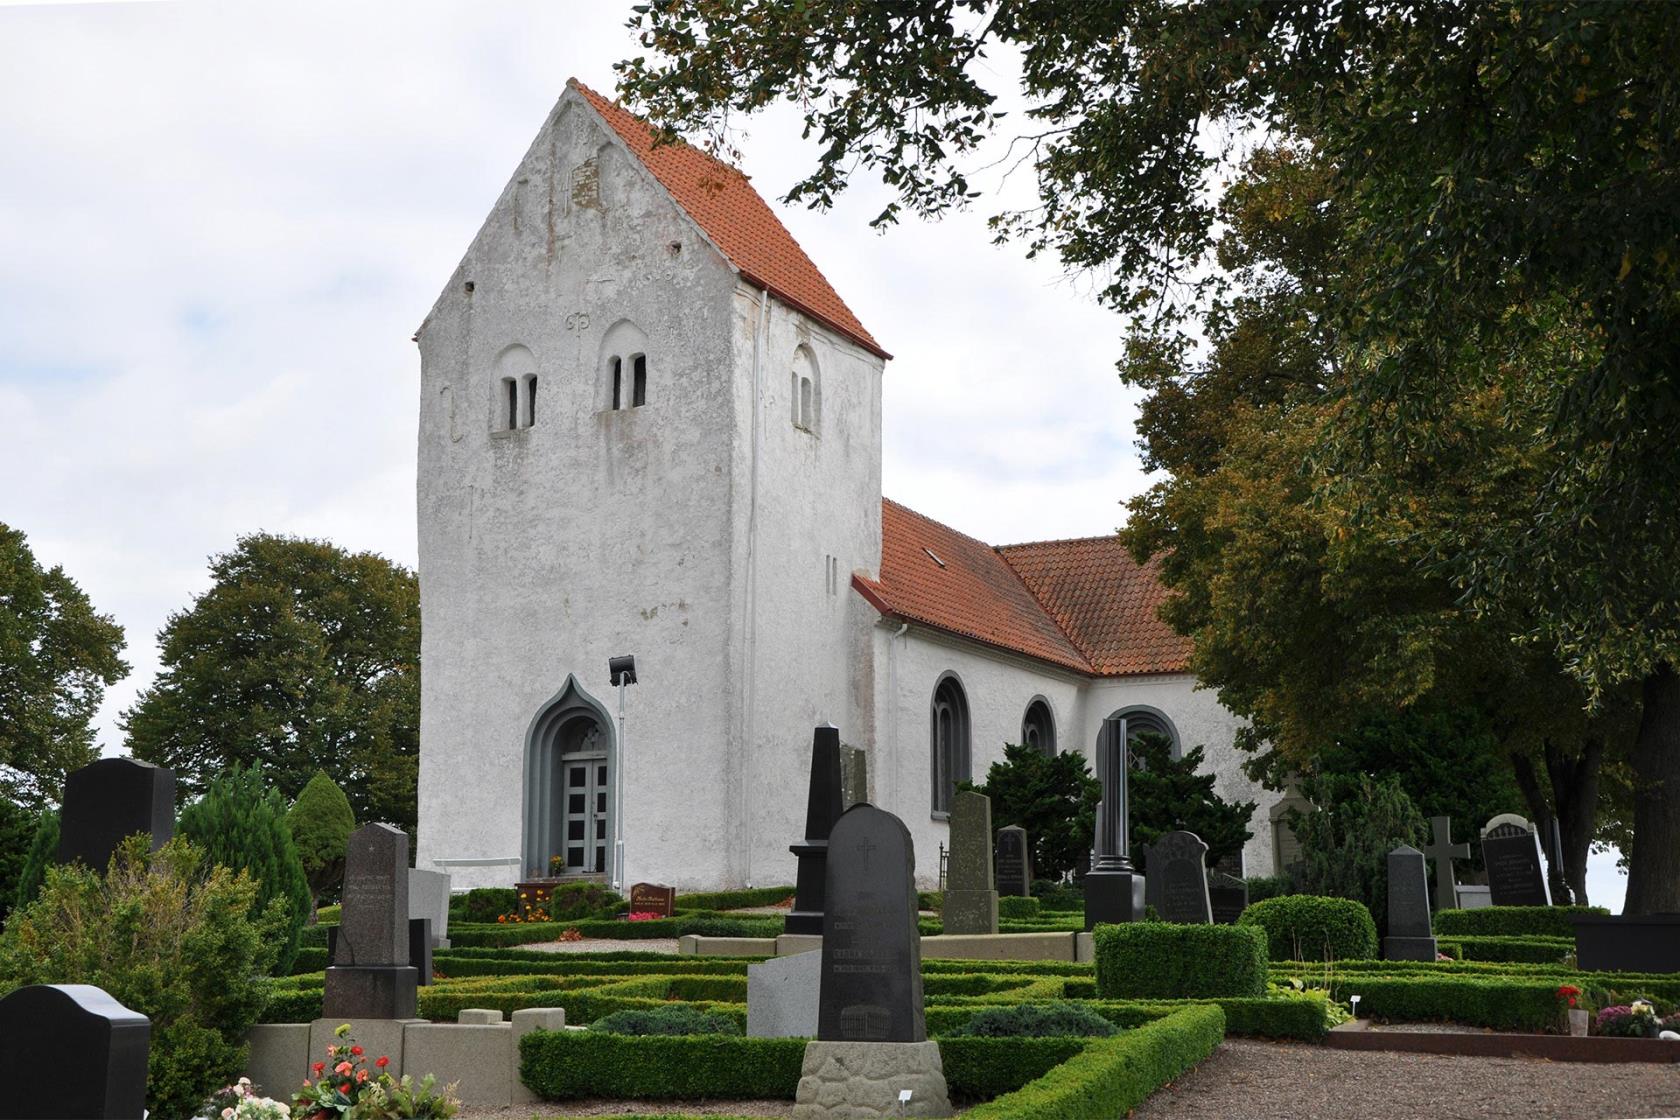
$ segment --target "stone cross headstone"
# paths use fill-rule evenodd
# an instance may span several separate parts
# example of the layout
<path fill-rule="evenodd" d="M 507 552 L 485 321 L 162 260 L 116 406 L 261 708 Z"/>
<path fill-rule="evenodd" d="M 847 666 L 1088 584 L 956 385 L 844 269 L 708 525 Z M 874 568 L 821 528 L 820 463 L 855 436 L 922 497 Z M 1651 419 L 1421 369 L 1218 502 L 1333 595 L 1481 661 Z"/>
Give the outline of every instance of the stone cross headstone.
<path fill-rule="evenodd" d="M 323 1015 L 328 1018 L 406 1019 L 414 1017 L 417 1005 L 418 970 L 411 964 L 408 907 L 408 837 L 405 832 L 384 824 L 369 824 L 352 833 L 348 842 L 339 930 L 332 965 L 326 972 Z"/>
<path fill-rule="evenodd" d="M 843 780 L 838 729 L 829 724 L 815 728 L 813 735 L 805 833 L 803 841 L 789 847 L 797 859 L 796 891 L 794 905 L 784 920 L 784 933 L 820 935 L 823 931 L 827 849 L 830 830 L 843 811 Z"/>
<path fill-rule="evenodd" d="M 1439 952 L 1432 932 L 1428 877 L 1423 852 L 1403 844 L 1387 855 L 1388 930 L 1383 942 L 1384 958 L 1390 960 L 1435 961 Z"/>
<path fill-rule="evenodd" d="M 809 951 L 748 965 L 747 1032 L 748 1037 L 815 1037 L 817 1033 L 821 964 L 821 951 Z"/>
<path fill-rule="evenodd" d="M 1031 854 L 1026 830 L 1019 826 L 1007 826 L 998 830 L 996 836 L 996 880 L 998 892 L 1001 896 L 1030 897 L 1031 871 Z"/>
<path fill-rule="evenodd" d="M 991 804 L 987 796 L 971 791 L 959 791 L 953 796 L 949 822 L 951 845 L 942 917 L 944 932 L 948 934 L 996 934 L 998 930 L 998 896 L 993 879 Z"/>
<path fill-rule="evenodd" d="M 1142 919 L 1145 908 L 1145 878 L 1136 872 L 1126 854 L 1129 850 L 1129 748 L 1124 718 L 1105 718 L 1097 749 L 1097 776 L 1102 790 L 1097 812 L 1092 864 L 1085 881 L 1084 927 L 1089 932 L 1097 923 L 1119 923 Z"/>
<path fill-rule="evenodd" d="M 90 985 L 38 985 L 19 988 L 0 1000 L 0 1075 L 6 1090 L 0 1094 L 0 1117 L 4 1120 L 136 1120 L 144 1114 L 150 1027 L 148 1018 L 123 1006 L 101 989 Z"/>
<path fill-rule="evenodd" d="M 1468 843 L 1451 843 L 1451 819 L 1446 816 L 1431 817 L 1432 842 L 1423 849 L 1424 854 L 1433 862 L 1435 870 L 1434 889 L 1434 906 L 1437 911 L 1458 908 L 1457 886 L 1452 863 L 1453 858 L 1468 859 L 1472 855 Z"/>
<path fill-rule="evenodd" d="M 1212 922 L 1212 911 L 1207 879 L 1206 857 L 1207 845 L 1195 834 L 1185 830 L 1162 834 L 1147 850 L 1146 861 L 1147 883 L 1145 900 L 1155 907 L 1162 920 L 1178 924 L 1208 924 Z"/>
<path fill-rule="evenodd" d="M 175 816 L 175 778 L 172 770 L 125 757 L 98 760 L 67 775 L 61 813 L 57 862 L 79 861 L 95 871 L 104 872 L 115 849 L 124 838 L 137 833 L 150 835 L 152 851 L 161 847 L 173 836 Z"/>
<path fill-rule="evenodd" d="M 629 905 L 631 913 L 653 913 L 664 919 L 673 916 L 676 891 L 673 887 L 647 883 L 633 884 L 630 891 Z"/>
<path fill-rule="evenodd" d="M 843 808 L 847 808 L 856 803 L 868 801 L 868 755 L 862 748 L 842 746 L 842 798 Z"/>
<path fill-rule="evenodd" d="M 1514 814 L 1504 814 L 1491 819 L 1482 832 L 1481 841 L 1492 901 L 1495 906 L 1547 906 L 1552 903 L 1542 866 L 1538 836 L 1527 820 Z"/>
<path fill-rule="evenodd" d="M 897 816 L 862 802 L 843 813 L 829 834 L 817 1038 L 806 1045 L 793 1120 L 870 1116 L 952 1116 L 938 1045 L 926 1038 L 911 834 Z"/>
<path fill-rule="evenodd" d="M 1235 924 L 1248 905 L 1248 889 L 1246 880 L 1216 871 L 1210 871 L 1208 877 L 1208 889 L 1213 921 L 1217 924 Z"/>

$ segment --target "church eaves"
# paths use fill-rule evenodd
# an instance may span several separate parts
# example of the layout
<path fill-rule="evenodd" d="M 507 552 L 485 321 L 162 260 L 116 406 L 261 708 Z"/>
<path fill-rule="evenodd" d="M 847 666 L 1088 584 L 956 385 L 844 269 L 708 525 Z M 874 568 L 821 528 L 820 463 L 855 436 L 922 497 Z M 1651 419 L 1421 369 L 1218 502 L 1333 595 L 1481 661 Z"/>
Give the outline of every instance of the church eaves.
<path fill-rule="evenodd" d="M 655 145 L 653 130 L 648 122 L 572 78 L 567 84 L 578 92 L 722 253 L 743 278 L 788 305 L 830 327 L 883 360 L 892 357 L 873 338 L 751 184 L 745 173 L 682 141 Z"/>
<path fill-rule="evenodd" d="M 883 615 L 929 626 L 1090 676 L 1105 677 L 1188 672 L 1191 644 L 1161 621 L 1157 610 L 1168 594 L 1153 564 L 1138 565 L 1115 536 L 993 547 L 884 498 L 882 505 L 882 557 L 879 579 L 853 575 L 853 587 Z"/>

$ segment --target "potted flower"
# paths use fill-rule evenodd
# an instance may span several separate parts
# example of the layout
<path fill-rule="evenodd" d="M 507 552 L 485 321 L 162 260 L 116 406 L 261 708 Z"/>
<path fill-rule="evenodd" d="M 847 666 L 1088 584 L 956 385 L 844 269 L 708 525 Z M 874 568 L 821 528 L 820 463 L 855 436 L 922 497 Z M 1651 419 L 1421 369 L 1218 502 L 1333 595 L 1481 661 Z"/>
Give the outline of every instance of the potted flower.
<path fill-rule="evenodd" d="M 1584 1037 L 1588 1035 L 1589 1021 L 1589 1010 L 1581 1005 L 1582 990 L 1572 985 L 1565 984 L 1558 987 L 1556 994 L 1560 1007 L 1564 1011 L 1568 1033 L 1575 1037 Z"/>
<path fill-rule="evenodd" d="M 226 1120 L 289 1120 L 291 1109 L 286 1103 L 262 1096 L 258 1093 L 248 1077 L 240 1077 L 237 1083 L 224 1087 L 212 1096 L 205 1111 L 205 1115 Z"/>
<path fill-rule="evenodd" d="M 374 1059 L 371 1070 L 364 1050 L 351 1036 L 348 1023 L 334 1030 L 338 1043 L 327 1045 L 326 1060 L 313 1063 L 311 1075 L 292 1099 L 293 1115 L 308 1120 L 379 1120 L 402 1117 L 420 1120 L 447 1120 L 455 1115 L 460 1103 L 449 1086 L 440 1093 L 434 1089 L 435 1079 L 428 1074 L 417 1086 L 407 1074 L 399 1080 L 386 1073 L 390 1060 L 386 1055 Z"/>
<path fill-rule="evenodd" d="M 1661 1027 L 1661 1022 L 1653 1006 L 1648 1000 L 1636 999 L 1629 1004 L 1606 1007 L 1599 1012 L 1595 1024 L 1597 1034 L 1615 1037 L 1643 1038 L 1656 1036 Z"/>
<path fill-rule="evenodd" d="M 565 859 L 562 854 L 555 854 L 549 857 L 549 873 L 550 877 L 560 877 L 564 874 L 566 866 Z"/>

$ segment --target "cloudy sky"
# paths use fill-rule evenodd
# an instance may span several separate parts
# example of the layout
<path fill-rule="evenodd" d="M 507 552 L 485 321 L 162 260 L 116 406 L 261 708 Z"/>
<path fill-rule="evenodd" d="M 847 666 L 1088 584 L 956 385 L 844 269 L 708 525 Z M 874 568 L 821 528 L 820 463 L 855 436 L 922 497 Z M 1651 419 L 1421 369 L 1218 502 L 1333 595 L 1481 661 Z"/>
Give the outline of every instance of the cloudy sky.
<path fill-rule="evenodd" d="M 133 674 L 110 692 L 100 723 L 107 750 L 120 745 L 116 717 L 157 670 L 155 632 L 206 585 L 205 559 L 253 529 L 313 536 L 415 563 L 415 461 L 418 355 L 410 338 L 569 77 L 609 91 L 614 61 L 638 49 L 624 26 L 630 5 L 605 1 L 535 2 L 15 4 L 0 0 L 0 458 L 0 520 L 25 531 L 43 563 L 59 563 L 127 629 Z M 1110 532 L 1124 518 L 1119 503 L 1146 485 L 1133 442 L 1136 397 L 1113 374 L 1123 323 L 1095 306 L 1088 284 L 991 242 L 983 222 L 1000 195 L 1020 201 L 1031 184 L 988 176 L 984 209 L 875 236 L 866 226 L 887 196 L 863 182 L 827 214 L 779 207 L 784 221 L 874 335 L 895 355 L 885 379 L 885 492 L 977 536 L 998 542 Z M 738 144 L 759 191 L 774 200 L 811 163 L 794 116 L 786 112 L 750 121 Z"/>

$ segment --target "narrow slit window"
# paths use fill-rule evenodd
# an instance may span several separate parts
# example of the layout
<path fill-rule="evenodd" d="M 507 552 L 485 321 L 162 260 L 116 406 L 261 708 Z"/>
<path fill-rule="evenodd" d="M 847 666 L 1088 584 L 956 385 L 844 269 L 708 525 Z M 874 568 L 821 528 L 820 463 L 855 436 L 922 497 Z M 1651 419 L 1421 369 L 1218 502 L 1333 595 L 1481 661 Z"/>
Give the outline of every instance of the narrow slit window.
<path fill-rule="evenodd" d="M 622 359 L 615 357 L 611 359 L 612 393 L 612 399 L 611 406 L 614 411 L 622 407 L 621 403 L 622 397 Z"/>
<path fill-rule="evenodd" d="M 636 355 L 633 359 L 633 374 L 634 378 L 632 403 L 633 407 L 646 405 L 647 371 L 646 355 Z"/>
<path fill-rule="evenodd" d="M 518 427 L 518 399 L 517 382 L 512 378 L 503 378 L 503 384 L 505 407 L 505 427 L 508 431 Z"/>
<path fill-rule="evenodd" d="M 526 379 L 526 409 L 525 426 L 529 427 L 534 425 L 536 417 L 537 377 L 529 374 Z"/>
<path fill-rule="evenodd" d="M 814 425 L 814 413 L 813 386 L 810 378 L 806 377 L 800 379 L 800 405 L 802 421 L 801 426 L 809 431 Z"/>

